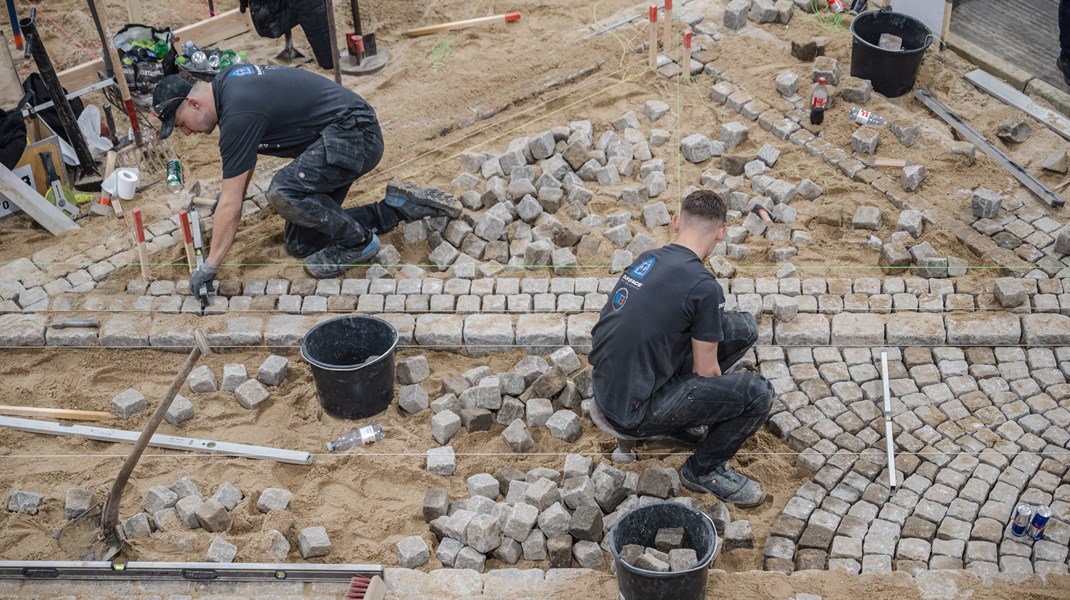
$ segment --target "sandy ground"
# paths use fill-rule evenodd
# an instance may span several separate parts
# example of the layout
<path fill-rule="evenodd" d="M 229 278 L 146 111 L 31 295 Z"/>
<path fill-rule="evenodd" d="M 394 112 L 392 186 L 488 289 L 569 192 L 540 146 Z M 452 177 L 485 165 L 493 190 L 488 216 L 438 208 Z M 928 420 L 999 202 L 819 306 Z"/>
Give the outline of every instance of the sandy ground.
<path fill-rule="evenodd" d="M 520 23 L 415 39 L 400 36 L 408 27 L 513 10 L 514 2 L 378 0 L 361 3 L 366 31 L 374 29 L 394 57 L 381 74 L 344 81 L 374 104 L 385 129 L 386 153 L 380 167 L 353 187 L 348 204 L 375 201 L 391 176 L 408 176 L 426 184 L 446 186 L 460 171 L 455 155 L 466 150 L 502 151 L 511 139 L 586 118 L 601 132 L 614 118 L 654 97 L 671 103 L 674 111 L 657 125 L 673 132 L 675 141 L 662 148 L 671 191 L 697 184 L 702 168 L 682 161 L 677 174 L 674 142 L 694 131 L 716 137 L 721 122 L 737 119 L 708 100 L 709 77 L 688 86 L 642 73 L 642 56 L 626 52 L 644 39 L 643 32 L 627 28 L 582 42 L 586 24 L 635 6 L 626 0 L 590 2 L 575 10 L 569 3 L 546 0 L 523 2 Z M 505 465 L 562 467 L 564 452 L 600 453 L 612 449 L 612 440 L 585 422 L 585 436 L 569 446 L 538 430 L 534 434 L 539 451 L 560 455 L 510 456 L 496 431 L 457 437 L 458 473 L 446 480 L 425 473 L 423 451 L 434 444 L 429 435 L 429 413 L 408 417 L 392 407 L 378 419 L 389 431 L 386 441 L 342 456 L 319 455 L 310 468 L 153 450 L 141 461 L 123 499 L 122 515 L 134 514 L 145 490 L 190 474 L 206 494 L 228 480 L 245 492 L 229 537 L 239 545 L 238 561 L 260 559 L 257 534 L 266 527 L 326 525 L 335 546 L 327 560 L 395 564 L 394 543 L 409 534 L 430 535 L 418 512 L 424 489 L 448 485 L 453 497 L 463 496 L 465 477 Z M 2 514 L 0 558 L 61 559 L 50 535 L 62 523 L 63 497 L 69 487 L 82 484 L 104 494 L 128 447 L 0 430 L 0 489 L 26 488 L 46 495 L 42 515 Z M 179 355 L 144 351 L 28 350 L 4 352 L 0 367 L 7 403 L 106 410 L 113 395 L 134 385 L 154 406 L 183 360 Z M 317 403 L 307 366 L 293 355 L 291 375 L 258 412 L 246 412 L 226 394 L 191 395 L 198 417 L 179 428 L 162 425 L 162 432 L 320 452 L 324 441 L 354 425 L 325 415 Z M 838 228 L 809 223 L 815 241 L 793 261 L 809 275 L 873 276 L 878 252 L 861 246 L 867 236 L 849 228 L 850 216 L 860 204 L 875 204 L 885 212 L 883 238 L 894 228 L 895 211 L 866 185 L 850 182 L 788 143 L 781 143 L 783 154 L 774 175 L 796 180 L 809 176 L 828 190 L 816 204 L 797 203 L 801 223 L 840 207 L 848 225 Z M 969 206 L 956 190 L 981 185 L 1027 197 L 1002 169 L 983 156 L 969 168 L 946 153 L 949 129 L 909 97 L 873 101 L 869 108 L 904 122 L 921 122 L 926 130 L 920 143 L 906 150 L 885 130 L 878 156 L 909 159 L 926 165 L 930 176 L 914 200 L 943 217 L 967 219 Z M 780 110 L 788 107 L 774 91 L 774 76 L 787 68 L 807 76 L 809 67 L 791 59 L 782 40 L 827 35 L 829 54 L 849 65 L 850 33 L 798 13 L 789 26 L 764 28 L 770 34 L 717 44 L 719 67 Z M 760 568 L 760 548 L 774 518 L 804 479 L 795 471 L 793 453 L 765 432 L 745 446 L 739 462 L 773 492 L 771 503 L 750 511 L 733 510 L 733 518 L 750 518 L 756 533 L 756 549 L 728 552 L 715 566 L 734 572 Z M 968 66 L 950 52 L 929 51 L 918 84 L 930 89 L 988 136 L 1004 118 L 1021 116 L 960 79 Z M 230 278 L 303 277 L 302 270 L 281 254 L 281 219 L 263 212 L 244 223 L 223 276 Z M 98 43 L 81 0 L 55 0 L 42 7 L 43 33 L 58 69 L 92 58 Z M 205 534 L 160 534 L 128 545 L 127 559 L 200 560 L 211 538 Z M 199 178 L 210 189 L 218 185 L 219 161 L 215 135 L 168 142 L 183 162 L 188 180 Z M 51 249 L 57 240 L 21 217 L 0 220 L 0 262 Z M 742 579 L 711 576 L 711 597 L 789 597 L 795 579 L 754 573 Z M 866 578 L 829 574 L 807 591 L 830 597 L 912 598 L 891 577 L 871 586 Z M 72 261 L 103 241 L 123 239 L 125 224 L 89 219 L 80 231 L 63 237 L 63 248 Z M 1052 186 L 1060 179 L 1040 172 L 1040 162 L 1063 141 L 1037 124 L 1030 142 L 1008 152 Z M 474 359 L 430 353 L 434 376 L 425 389 L 437 391 L 440 379 L 484 362 L 505 371 L 520 355 Z M 208 14 L 200 0 L 179 0 L 147 12 L 153 21 L 178 27 Z M 272 485 L 292 489 L 295 498 L 285 517 L 268 519 L 255 511 L 259 491 Z M 149 222 L 169 217 L 168 194 L 160 185 L 135 199 Z M 826 139 L 848 148 L 853 129 L 840 102 L 827 117 Z M 265 63 L 281 49 L 282 40 L 263 40 L 250 32 L 232 43 Z M 1057 598 L 1043 591 L 1003 585 L 971 591 L 975 598 Z M 948 234 L 930 226 L 925 236 L 941 253 L 977 261 Z M 533 99 L 529 95 L 545 83 L 601 63 L 595 75 Z M 267 353 L 247 351 L 208 358 L 218 376 L 224 363 L 243 362 L 252 373 Z M 494 118 L 441 137 L 436 133 L 485 110 L 511 103 L 516 104 Z M 747 260 L 750 275 L 768 274 L 766 253 L 755 250 Z M 137 430 L 148 420 L 146 412 L 124 422 L 106 422 L 102 425 Z M 612 597 L 613 585 L 603 579 L 583 597 Z M 405 261 L 426 262 L 426 246 L 403 249 Z M 114 23 L 125 13 L 125 1 L 104 2 Z M 596 197 L 591 209 L 619 212 L 608 197 Z M 335 2 L 340 30 L 348 24 L 347 2 Z M 155 277 L 179 278 L 181 270 L 157 267 Z M 307 56 L 312 53 L 299 31 L 294 42 Z M 662 463 L 678 467 L 685 455 L 666 457 Z M 719 22 L 721 8 L 715 2 L 707 15 Z M 137 278 L 136 270 L 120 271 L 119 280 Z M 219 10 L 235 7 L 237 0 L 219 0 Z M 178 250 L 154 261 L 179 260 Z M 629 468 L 640 469 L 657 459 L 648 458 Z M 672 209 L 678 193 L 663 198 Z M 990 277 L 979 269 L 968 277 Z M 740 151 L 757 150 L 753 140 Z M 398 244 L 399 233 L 385 239 Z"/>

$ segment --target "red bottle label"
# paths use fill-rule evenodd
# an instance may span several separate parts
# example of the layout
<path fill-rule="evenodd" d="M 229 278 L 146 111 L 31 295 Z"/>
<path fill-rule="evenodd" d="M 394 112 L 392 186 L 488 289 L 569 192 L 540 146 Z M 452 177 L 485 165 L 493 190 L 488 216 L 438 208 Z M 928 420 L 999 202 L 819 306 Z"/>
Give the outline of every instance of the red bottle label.
<path fill-rule="evenodd" d="M 820 109 L 824 110 L 827 106 L 827 98 L 820 98 L 816 96 L 812 98 L 812 108 L 816 109 Z"/>

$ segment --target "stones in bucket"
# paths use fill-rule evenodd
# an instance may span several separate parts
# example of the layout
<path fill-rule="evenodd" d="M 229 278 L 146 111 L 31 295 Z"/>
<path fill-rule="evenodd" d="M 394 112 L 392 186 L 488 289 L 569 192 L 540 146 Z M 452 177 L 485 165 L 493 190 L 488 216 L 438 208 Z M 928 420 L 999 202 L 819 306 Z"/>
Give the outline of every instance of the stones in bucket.
<path fill-rule="evenodd" d="M 697 565 L 698 561 L 697 553 L 693 549 L 684 547 L 684 541 L 686 533 L 685 528 L 661 528 L 656 535 L 654 548 L 633 544 L 625 545 L 620 552 L 621 558 L 631 565 L 639 569 L 657 572 L 676 572 L 689 570 Z"/>

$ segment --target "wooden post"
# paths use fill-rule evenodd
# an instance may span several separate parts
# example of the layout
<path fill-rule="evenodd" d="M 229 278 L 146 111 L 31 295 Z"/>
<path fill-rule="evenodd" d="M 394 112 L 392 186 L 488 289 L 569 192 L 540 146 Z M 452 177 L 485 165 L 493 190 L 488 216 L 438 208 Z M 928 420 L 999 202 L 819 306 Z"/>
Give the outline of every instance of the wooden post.
<path fill-rule="evenodd" d="M 649 64 L 651 68 L 656 68 L 657 64 L 658 45 L 657 42 L 658 37 L 657 24 L 657 6 L 652 4 L 649 8 L 649 31 L 650 35 L 649 44 Z"/>
<path fill-rule="evenodd" d="M 683 46 L 681 64 L 683 71 L 684 78 L 690 78 L 691 74 L 691 63 L 692 41 L 692 32 L 690 29 L 686 29 L 683 33 Z"/>
<path fill-rule="evenodd" d="M 134 230 L 142 276 L 146 281 L 150 280 L 150 275 L 147 262 L 148 259 L 141 210 L 140 208 L 135 208 L 130 211 L 132 213 Z"/>
<path fill-rule="evenodd" d="M 189 215 L 186 210 L 179 210 L 180 225 L 183 235 L 184 244 L 186 252 L 189 270 L 191 274 L 196 268 L 196 261 Z"/>
<path fill-rule="evenodd" d="M 673 7 L 672 0 L 664 0 L 664 16 L 663 49 L 666 53 L 669 53 L 673 45 L 672 25 L 673 13 Z"/>

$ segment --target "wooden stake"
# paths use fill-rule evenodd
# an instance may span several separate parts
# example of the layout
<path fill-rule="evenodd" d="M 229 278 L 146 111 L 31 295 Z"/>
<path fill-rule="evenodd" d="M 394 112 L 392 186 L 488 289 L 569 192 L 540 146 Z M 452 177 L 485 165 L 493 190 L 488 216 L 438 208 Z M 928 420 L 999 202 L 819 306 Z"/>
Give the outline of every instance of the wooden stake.
<path fill-rule="evenodd" d="M 649 64 L 651 68 L 656 68 L 657 64 L 658 45 L 657 16 L 657 5 L 650 5 L 649 10 L 649 31 L 650 35 L 649 44 Z"/>
<path fill-rule="evenodd" d="M 689 79 L 691 75 L 692 32 L 690 29 L 686 29 L 683 34 L 683 46 L 681 64 L 684 77 Z"/>
<path fill-rule="evenodd" d="M 521 16 L 520 11 L 514 12 L 445 23 L 417 28 L 406 31 L 404 35 L 408 37 L 414 37 L 470 27 L 478 25 L 503 22 L 508 23 L 520 20 Z"/>
<path fill-rule="evenodd" d="M 134 208 L 131 212 L 133 219 L 134 232 L 137 245 L 142 277 L 147 281 L 151 279 L 147 263 L 148 259 L 141 210 L 140 208 Z"/>
<path fill-rule="evenodd" d="M 68 420 L 101 421 L 113 418 L 112 414 L 106 412 L 49 408 L 15 406 L 5 405 L 0 405 L 0 414 L 17 416 L 34 417 L 49 417 Z"/>
<path fill-rule="evenodd" d="M 183 234 L 184 244 L 186 252 L 189 270 L 191 274 L 196 268 L 196 260 L 192 232 L 189 219 L 189 214 L 184 210 L 179 211 L 180 226 Z"/>
<path fill-rule="evenodd" d="M 664 30 L 663 35 L 663 50 L 668 54 L 673 48 L 672 22 L 673 16 L 673 7 L 672 0 L 664 0 L 664 21 L 663 26 Z"/>

